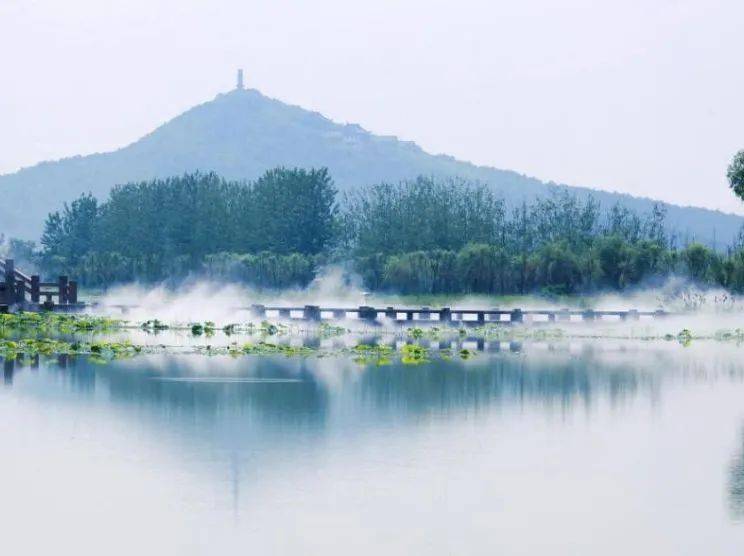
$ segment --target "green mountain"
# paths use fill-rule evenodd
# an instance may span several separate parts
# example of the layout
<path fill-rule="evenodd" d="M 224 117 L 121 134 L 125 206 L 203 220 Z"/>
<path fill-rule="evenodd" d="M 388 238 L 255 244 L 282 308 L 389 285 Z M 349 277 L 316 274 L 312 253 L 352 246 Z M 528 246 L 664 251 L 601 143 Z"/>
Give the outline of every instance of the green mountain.
<path fill-rule="evenodd" d="M 114 184 L 182 174 L 186 172 L 212 170 L 229 179 L 252 179 L 275 166 L 328 167 L 340 191 L 380 181 L 397 181 L 423 175 L 446 177 L 457 176 L 490 184 L 511 204 L 550 193 L 563 186 L 544 182 L 510 171 L 478 166 L 446 156 L 428 154 L 415 144 L 392 137 L 374 135 L 355 124 L 340 125 L 319 114 L 266 97 L 255 90 L 234 90 L 193 108 L 161 126 L 138 141 L 116 151 L 47 162 L 0 177 L 0 234 L 33 239 L 40 235 L 46 215 L 86 191 L 103 198 Z M 667 205 L 669 225 L 684 237 L 722 245 L 731 241 L 744 221 L 742 217 L 704 209 Z M 654 200 L 573 187 L 571 191 L 581 195 L 592 194 L 606 207 L 619 202 L 637 211 L 650 212 Z"/>

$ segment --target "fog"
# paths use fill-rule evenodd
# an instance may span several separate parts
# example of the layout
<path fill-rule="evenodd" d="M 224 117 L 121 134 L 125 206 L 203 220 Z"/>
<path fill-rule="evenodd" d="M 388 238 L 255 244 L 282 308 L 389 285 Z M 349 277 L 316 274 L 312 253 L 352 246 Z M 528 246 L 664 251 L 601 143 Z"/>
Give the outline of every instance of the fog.
<path fill-rule="evenodd" d="M 364 304 L 380 309 L 390 306 L 400 309 L 432 308 L 473 309 L 571 310 L 624 311 L 635 309 L 644 312 L 664 310 L 668 315 L 662 318 L 643 316 L 637 321 L 623 321 L 618 317 L 611 316 L 585 323 L 580 316 L 573 316 L 570 322 L 549 323 L 543 315 L 526 316 L 522 329 L 533 325 L 563 330 L 567 336 L 650 339 L 668 336 L 675 337 L 684 329 L 690 330 L 696 337 L 715 337 L 744 328 L 744 301 L 722 289 L 701 289 L 680 278 L 673 277 L 660 286 L 634 289 L 624 293 L 600 293 L 564 299 L 547 298 L 535 295 L 503 298 L 481 295 L 428 296 L 432 299 L 397 295 L 393 293 L 371 293 L 364 290 L 359 277 L 334 265 L 321 270 L 317 278 L 306 287 L 282 290 L 261 290 L 241 284 L 226 284 L 193 279 L 178 286 L 130 284 L 113 287 L 99 298 L 92 312 L 125 319 L 135 325 L 154 319 L 173 325 L 210 321 L 220 327 L 230 324 L 258 323 L 257 319 L 293 325 L 288 332 L 312 332 L 317 330 L 317 325 L 297 319 L 301 314 L 293 314 L 290 319 L 282 318 L 272 311 L 263 319 L 258 319 L 249 311 L 252 303 L 278 307 L 301 307 L 315 304 L 323 308 L 356 308 Z M 330 320 L 326 322 L 342 325 L 352 331 L 376 334 L 400 333 L 400 325 L 379 316 L 375 324 L 359 321 L 353 313 L 344 321 Z M 407 326 L 437 326 L 437 321 L 415 321 Z M 331 316 L 323 312 L 323 321 Z"/>

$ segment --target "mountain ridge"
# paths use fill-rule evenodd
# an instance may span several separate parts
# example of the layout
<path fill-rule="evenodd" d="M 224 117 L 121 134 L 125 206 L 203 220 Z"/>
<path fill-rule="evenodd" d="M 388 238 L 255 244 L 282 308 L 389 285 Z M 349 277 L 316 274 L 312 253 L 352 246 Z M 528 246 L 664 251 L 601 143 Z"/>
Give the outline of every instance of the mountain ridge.
<path fill-rule="evenodd" d="M 236 89 L 193 107 L 159 126 L 139 139 L 117 150 L 63 158 L 56 161 L 46 161 L 0 176 L 0 198 L 7 200 L 0 205 L 0 232 L 13 236 L 34 239 L 40 235 L 45 215 L 85 192 L 103 199 L 115 184 L 172 176 L 195 171 L 213 171 L 230 180 L 252 180 L 272 167 L 328 167 L 340 191 L 348 191 L 360 186 L 382 181 L 395 182 L 423 175 L 444 178 L 456 177 L 483 182 L 494 188 L 510 205 L 564 189 L 582 196 L 593 195 L 605 208 L 618 202 L 636 211 L 647 212 L 658 202 L 666 207 L 670 226 L 708 244 L 731 242 L 744 222 L 743 217 L 721 211 L 655 201 L 651 198 L 542 181 L 514 171 L 476 165 L 445 154 L 429 154 L 415 143 L 392 136 L 375 135 L 354 123 L 339 124 L 318 113 L 266 97 L 254 89 Z"/>

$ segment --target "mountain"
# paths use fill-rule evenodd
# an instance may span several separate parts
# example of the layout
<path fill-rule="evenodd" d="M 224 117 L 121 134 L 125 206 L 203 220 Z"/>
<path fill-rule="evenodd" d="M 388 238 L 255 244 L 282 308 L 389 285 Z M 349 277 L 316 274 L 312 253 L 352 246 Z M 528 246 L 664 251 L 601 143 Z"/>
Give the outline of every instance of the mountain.
<path fill-rule="evenodd" d="M 87 191 L 103 199 L 114 184 L 182 174 L 186 172 L 213 170 L 228 179 L 252 179 L 275 166 L 328 167 L 340 191 L 380 181 L 398 181 L 421 175 L 445 177 L 457 176 L 490 184 L 510 204 L 548 194 L 564 186 L 545 182 L 510 171 L 478 166 L 446 156 L 429 154 L 412 142 L 401 141 L 394 137 L 373 135 L 356 124 L 338 124 L 319 114 L 266 97 L 256 90 L 237 89 L 191 109 L 132 144 L 115 151 L 46 162 L 0 177 L 0 233 L 23 238 L 38 238 L 47 214 Z M 666 205 L 669 225 L 683 236 L 721 245 L 729 243 L 744 222 L 743 217 L 699 208 Z M 568 188 L 579 195 L 592 195 L 606 207 L 619 202 L 637 211 L 650 212 L 654 200 L 576 187 Z"/>

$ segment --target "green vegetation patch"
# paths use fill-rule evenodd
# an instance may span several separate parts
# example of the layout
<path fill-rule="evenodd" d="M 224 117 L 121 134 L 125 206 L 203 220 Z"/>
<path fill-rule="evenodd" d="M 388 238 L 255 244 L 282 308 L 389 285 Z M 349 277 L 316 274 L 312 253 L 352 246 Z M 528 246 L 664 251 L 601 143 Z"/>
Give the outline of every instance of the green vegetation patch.
<path fill-rule="evenodd" d="M 23 339 L 18 341 L 0 340 L 0 357 L 11 359 L 22 357 L 68 355 L 94 355 L 110 359 L 120 358 L 141 353 L 146 348 L 127 342 L 72 342 L 50 339 Z"/>
<path fill-rule="evenodd" d="M 20 331 L 37 329 L 65 333 L 88 331 L 111 331 L 125 326 L 125 321 L 99 316 L 66 314 L 47 312 L 36 313 L 32 312 L 20 312 L 22 313 L 0 314 L 0 330 L 15 330 Z"/>

